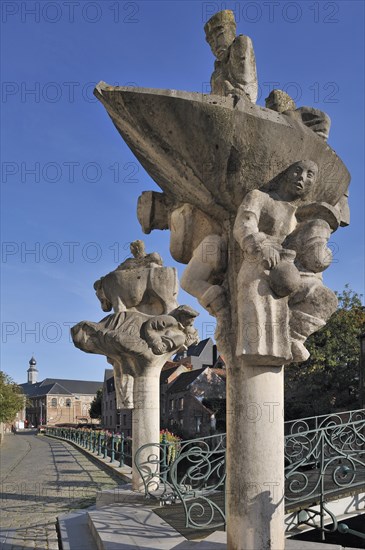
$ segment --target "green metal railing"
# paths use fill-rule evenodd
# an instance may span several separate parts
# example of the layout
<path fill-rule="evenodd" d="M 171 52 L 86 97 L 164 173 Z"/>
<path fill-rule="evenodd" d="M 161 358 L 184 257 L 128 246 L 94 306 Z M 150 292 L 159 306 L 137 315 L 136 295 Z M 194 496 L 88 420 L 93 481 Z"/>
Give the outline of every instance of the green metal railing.
<path fill-rule="evenodd" d="M 46 435 L 62 439 L 73 442 L 102 458 L 106 459 L 109 457 L 111 462 L 119 461 L 119 467 L 128 466 L 132 467 L 132 442 L 131 438 L 127 437 L 122 433 L 116 434 L 110 432 L 99 430 L 80 429 L 67 427 L 47 427 L 45 433 Z"/>
<path fill-rule="evenodd" d="M 317 417 L 310 417 L 285 423 L 285 499 L 286 511 L 295 513 L 295 525 L 302 523 L 318 529 L 318 518 L 323 540 L 326 531 L 349 530 L 345 524 L 337 522 L 336 518 L 327 508 L 328 501 L 341 495 L 365 490 L 365 409 Z M 225 525 L 225 478 L 226 433 L 192 440 L 169 441 L 164 433 L 159 443 L 151 443 L 140 448 L 134 456 L 134 464 L 143 479 L 146 498 L 156 498 L 162 505 L 171 504 L 182 507 L 186 527 L 206 529 L 214 529 Z M 120 466 L 132 464 L 131 439 L 119 434 L 81 429 L 56 427 L 47 429 L 46 434 L 72 441 L 105 459 L 109 457 L 111 462 L 118 460 Z M 333 524 L 331 528 L 325 527 L 325 516 L 330 516 Z M 319 511 L 312 508 L 319 504 Z M 364 537 L 364 533 L 356 533 L 360 537 Z M 146 448 L 150 451 L 146 459 Z"/>
<path fill-rule="evenodd" d="M 296 523 L 308 523 L 308 516 L 313 516 L 311 526 L 316 527 L 315 515 L 320 516 L 320 528 L 325 532 L 324 524 L 326 514 L 331 516 L 326 507 L 326 502 L 352 490 L 360 491 L 365 490 L 365 409 L 318 417 L 313 417 L 285 423 L 285 502 L 287 511 L 297 510 L 298 515 Z M 134 462 L 144 482 L 146 497 L 159 499 L 162 504 L 181 504 L 185 515 L 185 527 L 211 529 L 225 525 L 225 502 L 224 493 L 226 473 L 225 468 L 226 434 L 221 434 L 199 439 L 177 442 L 168 442 L 163 439 L 161 443 L 147 445 L 138 450 L 134 458 Z M 151 449 L 147 459 L 143 458 L 146 447 Z M 156 476 L 160 479 L 160 490 L 156 491 Z M 312 505 L 319 505 L 320 511 L 313 512 Z"/>

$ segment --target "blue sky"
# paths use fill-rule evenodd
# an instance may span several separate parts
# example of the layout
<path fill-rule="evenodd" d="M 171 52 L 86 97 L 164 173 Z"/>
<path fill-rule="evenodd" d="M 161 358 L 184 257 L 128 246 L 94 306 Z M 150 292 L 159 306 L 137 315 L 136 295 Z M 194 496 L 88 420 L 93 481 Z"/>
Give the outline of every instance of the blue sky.
<path fill-rule="evenodd" d="M 364 293 L 364 3 L 360 1 L 247 2 L 153 1 L 2 1 L 1 187 L 2 195 L 2 368 L 18 382 L 24 382 L 29 359 L 33 353 L 38 361 L 39 378 L 52 377 L 101 380 L 107 363 L 103 357 L 85 354 L 73 347 L 69 337 L 69 326 L 83 319 L 99 321 L 104 315 L 94 294 L 93 282 L 116 267 L 128 254 L 129 242 L 144 237 L 147 250 L 160 252 L 167 265 L 177 265 L 169 255 L 169 232 L 156 231 L 145 237 L 136 218 L 136 201 L 142 190 L 158 189 L 118 135 L 104 109 L 92 96 L 93 85 L 101 80 L 114 84 L 206 92 L 214 60 L 204 37 L 203 25 L 214 12 L 226 8 L 235 10 L 238 32 L 251 36 L 254 44 L 260 88 L 259 106 L 273 87 L 284 89 L 296 99 L 297 105 L 310 105 L 327 112 L 333 121 L 328 143 L 338 153 L 352 174 L 350 202 L 352 219 L 350 227 L 336 232 L 331 239 L 334 261 L 325 274 L 325 282 L 332 289 L 341 290 L 347 282 L 358 293 Z M 202 310 L 197 325 L 202 338 L 213 335 L 215 320 Z M 181 290 L 180 301 L 198 307 L 196 301 Z"/>

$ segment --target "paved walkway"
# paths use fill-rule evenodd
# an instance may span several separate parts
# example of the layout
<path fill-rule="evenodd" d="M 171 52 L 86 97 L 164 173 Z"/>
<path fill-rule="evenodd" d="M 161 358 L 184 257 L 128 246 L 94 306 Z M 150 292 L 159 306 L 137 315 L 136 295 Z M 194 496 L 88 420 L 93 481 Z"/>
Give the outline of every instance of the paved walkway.
<path fill-rule="evenodd" d="M 96 490 L 114 487 L 121 481 L 101 469 L 73 446 L 65 442 L 30 433 L 23 432 L 15 435 L 7 435 L 0 449 L 1 492 L 0 497 L 0 550 L 16 550 L 33 548 L 39 550 L 58 550 L 57 534 L 55 526 L 56 516 L 74 509 L 87 507 L 95 503 Z"/>

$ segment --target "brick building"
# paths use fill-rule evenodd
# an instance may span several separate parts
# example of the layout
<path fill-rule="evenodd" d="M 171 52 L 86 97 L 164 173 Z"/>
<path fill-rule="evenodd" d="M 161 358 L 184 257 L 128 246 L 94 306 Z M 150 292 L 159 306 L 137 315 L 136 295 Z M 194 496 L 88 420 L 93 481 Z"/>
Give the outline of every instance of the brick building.
<path fill-rule="evenodd" d="M 225 401 L 225 366 L 223 358 L 217 355 L 217 349 L 212 340 L 208 338 L 188 348 L 187 352 L 175 355 L 174 361 L 167 361 L 162 370 L 160 378 L 160 421 L 161 429 L 167 429 L 185 437 L 192 437 L 209 435 L 217 429 L 216 414 L 217 410 Z M 112 431 L 122 432 L 127 436 L 132 436 L 132 411 L 128 409 L 117 409 L 113 370 L 106 368 L 104 378 L 102 408 L 102 425 Z"/>
<path fill-rule="evenodd" d="M 90 418 L 89 409 L 98 389 L 102 388 L 102 382 L 48 378 L 40 382 L 37 382 L 38 371 L 33 356 L 29 362 L 28 375 L 28 382 L 20 385 L 26 397 L 26 403 L 25 410 L 18 414 L 26 421 L 28 426 L 37 426 L 42 424 L 53 425 L 67 423 L 73 424 L 99 422 Z"/>
<path fill-rule="evenodd" d="M 217 427 L 216 422 L 216 406 L 225 403 L 226 395 L 226 391 L 225 370 L 211 367 L 204 367 L 201 369 L 195 369 L 179 374 L 173 382 L 168 385 L 165 398 L 166 402 L 166 408 L 164 416 L 161 413 L 161 421 L 162 427 L 167 428 L 171 431 L 181 436 L 185 439 L 199 436 L 203 437 L 215 433 Z"/>
<path fill-rule="evenodd" d="M 101 422 L 103 427 L 111 431 L 119 432 L 123 432 L 125 436 L 131 436 L 132 432 L 132 413 L 131 409 L 117 409 L 116 400 L 115 384 L 114 379 L 113 369 L 105 369 L 102 403 L 102 417 Z"/>

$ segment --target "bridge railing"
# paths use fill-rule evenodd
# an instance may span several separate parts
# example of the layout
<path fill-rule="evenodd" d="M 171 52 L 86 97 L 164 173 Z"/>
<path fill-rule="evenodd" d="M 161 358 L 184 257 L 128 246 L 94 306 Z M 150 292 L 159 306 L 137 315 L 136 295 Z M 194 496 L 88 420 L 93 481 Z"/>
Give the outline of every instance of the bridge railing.
<path fill-rule="evenodd" d="M 284 422 L 285 430 L 285 435 L 296 434 L 300 432 L 306 432 L 311 430 L 315 430 L 329 426 L 333 426 L 341 424 L 346 424 L 357 421 L 365 420 L 365 409 L 359 409 L 355 410 L 339 412 L 326 415 L 314 416 Z"/>
<path fill-rule="evenodd" d="M 326 501 L 347 492 L 365 489 L 365 409 L 315 417 L 311 417 L 285 423 L 285 502 L 287 511 L 308 510 L 315 504 L 319 504 L 321 519 L 324 514 Z M 152 443 L 140 448 L 135 455 L 134 464 L 143 479 L 146 497 L 159 499 L 160 504 L 173 504 L 182 507 L 186 527 L 201 528 L 216 528 L 225 524 L 225 478 L 226 434 L 217 434 L 204 438 L 180 441 L 168 441 L 164 434 L 160 443 Z M 125 464 L 132 465 L 131 438 L 125 438 L 123 434 L 113 434 L 103 431 L 56 427 L 48 427 L 46 434 L 72 441 L 104 458 L 110 457 L 110 461 L 119 460 L 121 467 Z M 142 449 L 150 449 L 149 457 L 142 459 Z M 161 484 L 156 488 L 156 476 Z"/>
<path fill-rule="evenodd" d="M 318 417 L 313 417 L 285 423 L 285 498 L 286 510 L 300 509 L 315 504 L 323 505 L 329 499 L 344 492 L 365 486 L 365 409 Z M 225 501 L 224 494 L 226 474 L 225 465 L 226 433 L 198 439 L 178 442 L 169 442 L 165 440 L 158 444 L 147 445 L 138 450 L 134 458 L 135 465 L 144 481 L 146 496 L 158 498 L 161 504 L 179 504 L 183 509 L 186 527 L 203 528 L 216 528 L 225 524 Z M 142 452 L 146 448 L 151 448 L 151 454 L 141 462 Z M 160 475 L 160 488 L 156 491 L 156 474 Z"/>
<path fill-rule="evenodd" d="M 119 466 L 122 467 L 126 465 L 132 467 L 132 441 L 130 437 L 125 437 L 124 433 L 116 434 L 102 430 L 81 429 L 66 427 L 47 427 L 45 433 L 50 436 L 55 437 L 73 442 L 77 444 L 100 457 L 105 459 L 110 458 L 110 462 L 119 461 Z"/>
<path fill-rule="evenodd" d="M 301 504 L 316 502 L 323 502 L 341 493 L 365 486 L 365 416 L 363 419 L 342 423 L 331 422 L 323 424 L 320 428 L 304 431 L 294 434 L 287 435 L 285 439 L 285 476 L 286 480 L 285 497 L 287 506 L 292 508 Z"/>
<path fill-rule="evenodd" d="M 161 504 L 179 504 L 183 507 L 182 511 L 185 515 L 187 527 L 205 527 L 216 528 L 225 524 L 224 497 L 225 480 L 226 476 L 225 468 L 226 434 L 219 434 L 198 439 L 186 440 L 175 442 L 169 442 L 163 435 L 161 443 L 142 446 L 135 455 L 134 462 L 144 482 L 146 498 L 157 498 Z M 160 486 L 156 492 L 156 478 L 159 474 Z M 151 451 L 146 460 L 144 451 L 147 447 Z"/>

